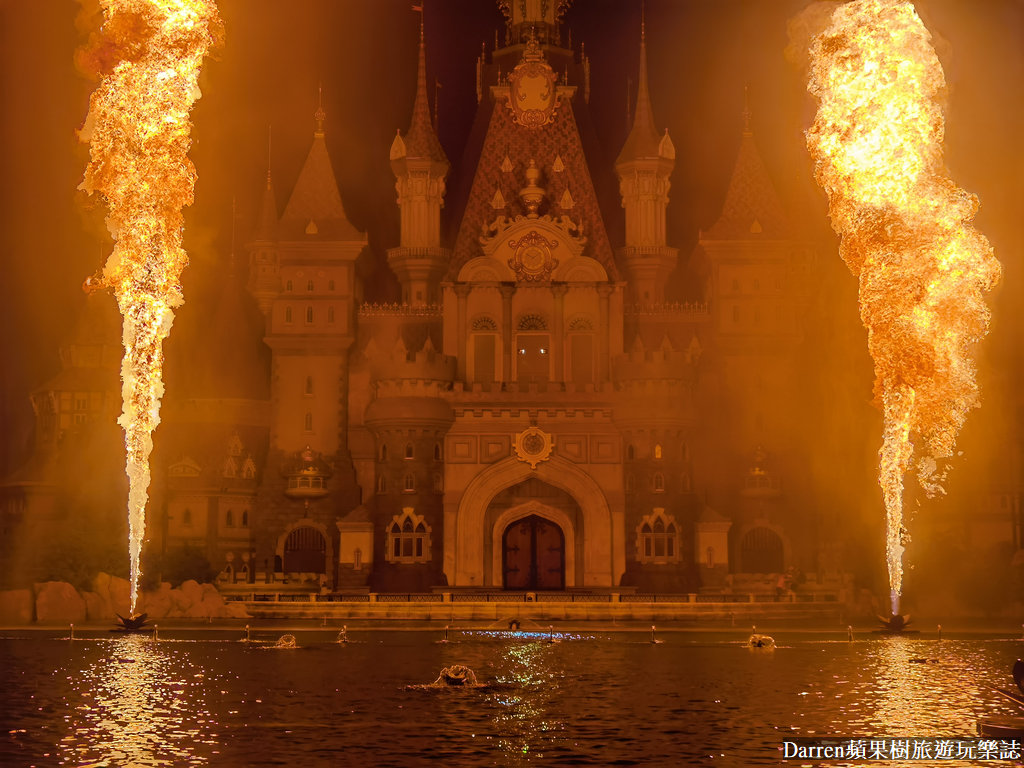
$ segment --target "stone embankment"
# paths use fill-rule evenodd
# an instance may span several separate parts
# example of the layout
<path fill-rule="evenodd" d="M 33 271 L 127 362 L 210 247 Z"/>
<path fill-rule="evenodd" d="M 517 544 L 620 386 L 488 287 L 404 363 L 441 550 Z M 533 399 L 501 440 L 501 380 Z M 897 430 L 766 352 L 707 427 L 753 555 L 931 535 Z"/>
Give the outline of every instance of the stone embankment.
<path fill-rule="evenodd" d="M 0 591 L 0 626 L 18 626 L 32 623 L 45 624 L 59 624 L 113 621 L 118 613 L 126 617 L 129 613 L 129 582 L 124 579 L 100 573 L 93 580 L 89 590 L 79 590 L 67 582 L 46 582 L 34 584 L 31 589 Z M 248 614 L 240 603 L 226 603 L 214 586 L 190 580 L 175 588 L 165 581 L 155 590 L 140 593 L 136 612 L 148 614 L 151 619 L 172 618 L 246 618 Z"/>

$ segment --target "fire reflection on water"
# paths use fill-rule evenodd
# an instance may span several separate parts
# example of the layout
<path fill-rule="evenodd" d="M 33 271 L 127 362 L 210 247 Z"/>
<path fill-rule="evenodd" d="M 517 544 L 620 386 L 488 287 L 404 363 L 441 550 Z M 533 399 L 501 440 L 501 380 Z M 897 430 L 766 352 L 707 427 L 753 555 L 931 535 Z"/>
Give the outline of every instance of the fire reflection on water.
<path fill-rule="evenodd" d="M 505 650 L 507 670 L 504 680 L 512 684 L 509 689 L 498 693 L 497 700 L 502 706 L 495 713 L 493 720 L 501 752 L 508 756 L 510 763 L 527 758 L 543 759 L 546 747 L 553 746 L 554 739 L 566 726 L 552 716 L 545 703 L 552 698 L 560 696 L 562 687 L 560 677 L 552 668 L 550 660 L 556 648 L 550 643 L 532 642 L 508 646 Z"/>
<path fill-rule="evenodd" d="M 110 642 L 111 651 L 84 670 L 74 683 L 80 703 L 66 714 L 67 734 L 61 741 L 62 763 L 138 766 L 202 765 L 208 763 L 207 758 L 196 753 L 195 745 L 217 745 L 216 722 L 204 705 L 205 679 L 179 650 L 142 636 L 127 636 Z"/>

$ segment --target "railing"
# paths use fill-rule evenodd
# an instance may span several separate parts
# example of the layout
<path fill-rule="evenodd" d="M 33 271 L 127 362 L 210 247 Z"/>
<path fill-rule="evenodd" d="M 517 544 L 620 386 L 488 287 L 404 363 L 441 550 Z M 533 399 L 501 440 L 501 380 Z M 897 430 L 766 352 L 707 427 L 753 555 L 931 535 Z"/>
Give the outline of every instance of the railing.
<path fill-rule="evenodd" d="M 438 304 L 418 305 L 412 305 L 401 303 L 364 303 L 358 307 L 358 316 L 362 318 L 385 317 L 408 317 L 431 318 L 440 318 L 442 314 L 442 306 Z"/>
<path fill-rule="evenodd" d="M 224 596 L 225 602 L 294 603 L 428 603 L 609 603 L 692 604 L 811 603 L 836 603 L 840 599 L 836 593 L 829 592 L 787 593 L 780 595 L 770 592 L 728 593 L 713 594 L 699 593 L 563 592 L 482 591 L 478 592 L 385 593 L 265 593 L 257 592 L 229 594 Z"/>

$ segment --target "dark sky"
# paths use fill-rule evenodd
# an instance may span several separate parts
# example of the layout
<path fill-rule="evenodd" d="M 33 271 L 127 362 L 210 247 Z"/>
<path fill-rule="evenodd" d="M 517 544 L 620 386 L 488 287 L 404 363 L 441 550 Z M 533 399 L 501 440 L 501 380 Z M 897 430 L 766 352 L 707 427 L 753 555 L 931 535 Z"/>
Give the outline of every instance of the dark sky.
<path fill-rule="evenodd" d="M 267 164 L 267 126 L 273 125 L 272 167 L 281 208 L 311 140 L 318 82 L 323 85 L 328 141 L 349 218 L 368 233 L 377 257 L 397 242 L 397 213 L 387 153 L 396 128 L 407 129 L 413 97 L 418 19 L 407 0 L 219 0 L 228 40 L 219 60 L 208 64 L 202 76 L 203 97 L 196 106 L 193 157 L 199 173 L 195 204 L 187 214 L 186 244 L 192 263 L 185 275 L 186 299 L 204 296 L 203 281 L 214 281 L 231 248 L 232 198 L 237 199 L 237 251 L 241 256 Z M 3 278 L 0 282 L 0 412 L 4 434 L 0 442 L 0 471 L 9 468 L 32 423 L 27 393 L 58 369 L 57 347 L 70 331 L 83 300 L 81 281 L 104 263 L 101 215 L 75 191 L 86 163 L 85 148 L 75 140 L 93 86 L 76 72 L 72 56 L 84 39 L 74 23 L 79 5 L 72 0 L 0 0 L 0 80 L 4 105 L 0 125 Z M 699 227 L 712 224 L 720 207 L 740 137 L 744 83 L 748 83 L 754 131 L 770 170 L 788 192 L 805 184 L 810 172 L 801 134 L 813 115 L 799 73 L 784 60 L 787 19 L 805 6 L 805 0 L 646 0 L 652 96 L 657 123 L 669 128 L 678 152 L 670 203 L 670 242 L 688 255 Z M 944 42 L 941 49 L 950 87 L 946 158 L 957 183 L 982 198 L 978 226 L 993 242 L 1006 270 L 987 356 L 997 362 L 1007 390 L 1017 390 L 1016 353 L 1020 322 L 1021 184 L 1024 172 L 1021 94 L 1024 90 L 1024 0 L 923 0 L 917 4 L 926 23 Z M 458 175 L 463 146 L 476 107 L 474 62 L 483 42 L 490 51 L 503 20 L 493 0 L 426 0 L 428 77 L 440 81 L 440 137 Z M 566 19 L 576 49 L 582 41 L 592 61 L 591 114 L 608 159 L 614 159 L 625 136 L 628 77 L 635 83 L 640 21 L 640 0 L 576 0 Z M 823 227 L 823 205 L 805 212 Z"/>

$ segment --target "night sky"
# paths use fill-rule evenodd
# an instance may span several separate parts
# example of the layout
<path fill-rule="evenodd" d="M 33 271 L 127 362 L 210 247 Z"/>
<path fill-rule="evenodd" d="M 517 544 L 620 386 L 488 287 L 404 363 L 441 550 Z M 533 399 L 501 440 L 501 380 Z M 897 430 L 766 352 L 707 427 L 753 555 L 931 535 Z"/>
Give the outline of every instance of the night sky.
<path fill-rule="evenodd" d="M 322 82 L 327 140 L 349 219 L 370 237 L 369 266 L 384 264 L 384 250 L 398 243 L 398 216 L 388 153 L 396 128 L 407 129 L 413 100 L 419 19 L 407 0 L 218 0 L 228 33 L 225 49 L 202 72 L 203 97 L 194 109 L 194 161 L 199 173 L 195 205 L 187 212 L 185 244 L 192 262 L 185 275 L 186 312 L 203 312 L 202 302 L 223 275 L 235 229 L 235 251 L 242 260 L 266 170 L 268 126 L 274 126 L 270 161 L 281 210 L 312 140 L 318 85 Z M 77 191 L 88 155 L 76 138 L 93 85 L 75 70 L 74 53 L 85 37 L 76 21 L 81 5 L 70 0 L 0 0 L 0 49 L 3 107 L 0 125 L 3 278 L 0 282 L 0 420 L 0 475 L 16 465 L 32 432 L 28 393 L 58 369 L 57 346 L 68 336 L 83 303 L 82 280 L 102 265 L 109 250 L 100 208 Z M 651 90 L 656 122 L 669 129 L 677 150 L 669 214 L 669 241 L 686 261 L 701 227 L 710 227 L 719 212 L 741 135 L 744 87 L 748 83 L 753 132 L 784 197 L 802 196 L 810 227 L 827 232 L 824 199 L 810 184 L 810 169 L 801 134 L 814 113 L 799 72 L 785 60 L 786 21 L 806 5 L 805 0 L 647 0 L 646 7 Z M 982 378 L 987 398 L 1014 423 L 1019 411 L 1022 223 L 1024 48 L 1024 0 L 921 0 L 917 8 L 936 37 L 949 84 L 947 159 L 954 181 L 982 199 L 976 225 L 990 238 L 1005 269 L 1003 286 L 995 294 L 993 332 L 985 344 Z M 473 172 L 462 163 L 462 148 L 476 109 L 474 64 L 483 42 L 489 54 L 504 21 L 493 0 L 426 0 L 427 78 L 439 81 L 439 136 L 457 174 Z M 582 41 L 592 61 L 591 113 L 608 162 L 592 171 L 614 187 L 611 165 L 624 140 L 630 78 L 635 89 L 640 27 L 640 0 L 577 0 L 565 18 L 576 50 Z M 835 255 L 830 285 L 845 285 L 834 311 L 857 318 L 848 290 L 852 280 Z M 380 267 L 371 278 L 380 298 L 388 298 L 389 281 Z M 622 217 L 621 209 L 611 205 L 605 216 Z M 609 220 L 613 240 L 622 222 Z M 232 199 L 238 207 L 232 227 Z"/>

